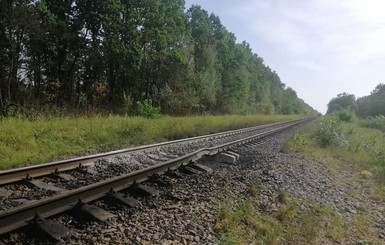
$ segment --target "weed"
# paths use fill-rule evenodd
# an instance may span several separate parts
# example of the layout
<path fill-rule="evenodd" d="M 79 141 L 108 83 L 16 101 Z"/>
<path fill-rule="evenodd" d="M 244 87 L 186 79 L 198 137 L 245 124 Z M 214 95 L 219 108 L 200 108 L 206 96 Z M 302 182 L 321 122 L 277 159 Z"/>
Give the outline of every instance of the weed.
<path fill-rule="evenodd" d="M 333 113 L 333 115 L 337 117 L 340 121 L 345 122 L 352 122 L 356 120 L 357 118 L 355 114 L 352 110 L 346 109 L 342 109 Z"/>
<path fill-rule="evenodd" d="M 247 191 L 249 195 L 250 193 L 250 196 L 255 197 L 257 197 L 259 195 L 260 191 L 260 184 L 258 183 L 253 183 L 249 185 Z"/>
<path fill-rule="evenodd" d="M 385 116 L 381 115 L 374 117 L 372 117 L 365 119 L 360 120 L 359 124 L 363 127 L 366 127 L 380 130 L 383 132 L 385 132 Z"/>
<path fill-rule="evenodd" d="M 341 126 L 341 122 L 337 119 L 334 117 L 329 116 L 331 117 L 326 117 L 322 120 L 320 121 L 315 133 L 315 138 L 317 142 L 321 147 L 336 146 L 346 146 L 347 142 L 343 133 Z"/>
<path fill-rule="evenodd" d="M 287 204 L 289 201 L 289 196 L 287 192 L 283 191 L 284 192 L 280 192 L 277 197 L 278 201 L 283 204 Z"/>
<path fill-rule="evenodd" d="M 132 112 L 131 111 L 133 104 L 133 100 L 130 95 L 125 93 L 124 91 L 123 93 L 123 107 L 122 109 L 125 114 L 128 115 Z"/>
<path fill-rule="evenodd" d="M 367 213 L 369 209 L 368 206 L 362 205 L 360 205 L 356 207 L 358 211 L 362 212 L 363 213 Z"/>
<path fill-rule="evenodd" d="M 218 207 L 216 229 L 220 232 L 220 237 L 217 243 L 220 244 L 250 244 L 254 243 L 261 244 L 277 244 L 281 237 L 282 229 L 279 223 L 271 217 L 258 214 L 255 209 L 255 203 L 249 200 L 236 200 L 228 198 L 224 201 L 220 202 Z"/>
<path fill-rule="evenodd" d="M 310 211 L 300 212 L 298 208 L 298 204 L 287 197 L 287 203 L 281 206 L 278 211 L 268 214 L 259 213 L 256 209 L 256 204 L 251 200 L 247 200 L 228 198 L 218 203 L 216 228 L 220 233 L 219 238 L 215 243 L 220 244 L 310 244 L 315 242 L 319 236 L 326 234 L 332 241 L 343 242 L 344 238 L 349 237 L 343 224 L 342 218 L 338 215 L 330 208 L 315 205 L 315 211 Z M 288 197 L 288 194 L 283 195 Z"/>
<path fill-rule="evenodd" d="M 296 205 L 291 203 L 284 205 L 279 209 L 275 215 L 276 218 L 283 223 L 285 223 L 287 224 L 292 222 L 297 214 L 298 210 Z"/>
<path fill-rule="evenodd" d="M 145 99 L 145 100 L 137 102 L 137 107 L 138 115 L 143 117 L 150 118 L 156 118 L 160 117 L 160 107 L 158 107 L 154 106 L 152 100 L 150 99 Z"/>
<path fill-rule="evenodd" d="M 367 179 L 371 178 L 372 177 L 372 173 L 366 170 L 362 170 L 364 171 L 360 171 L 362 172 L 360 173 L 362 178 Z"/>
<path fill-rule="evenodd" d="M 308 144 L 308 138 L 305 134 L 297 133 L 293 135 L 295 136 L 294 137 L 292 141 L 292 148 L 297 149 L 297 150 L 302 148 Z"/>
<path fill-rule="evenodd" d="M 358 234 L 360 238 L 365 239 L 373 236 L 371 228 L 371 222 L 368 216 L 366 215 L 359 214 L 352 217 L 352 223 L 354 226 L 355 230 Z"/>

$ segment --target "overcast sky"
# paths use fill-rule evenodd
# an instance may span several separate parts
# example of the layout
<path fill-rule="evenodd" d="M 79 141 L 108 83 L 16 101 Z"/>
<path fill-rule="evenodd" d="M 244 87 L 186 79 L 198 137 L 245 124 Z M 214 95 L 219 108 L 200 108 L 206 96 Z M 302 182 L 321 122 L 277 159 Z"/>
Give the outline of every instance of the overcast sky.
<path fill-rule="evenodd" d="M 370 94 L 377 84 L 385 82 L 385 0 L 237 0 L 186 0 L 186 9 L 193 4 L 197 4 L 219 16 L 224 26 L 237 37 L 238 42 L 245 40 L 250 44 L 254 52 L 263 58 L 266 64 L 278 73 L 283 83 L 297 91 L 297 95 L 319 112 L 325 113 L 330 99 L 343 92 L 350 93 L 360 97 Z"/>

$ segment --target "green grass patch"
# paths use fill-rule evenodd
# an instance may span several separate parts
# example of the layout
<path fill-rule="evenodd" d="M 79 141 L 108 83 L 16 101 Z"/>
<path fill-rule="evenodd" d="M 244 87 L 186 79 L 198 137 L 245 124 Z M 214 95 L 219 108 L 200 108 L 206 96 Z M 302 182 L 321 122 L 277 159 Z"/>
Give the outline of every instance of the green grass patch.
<path fill-rule="evenodd" d="M 320 122 L 306 128 L 301 132 L 296 134 L 287 142 L 283 148 L 286 151 L 294 150 L 301 153 L 306 158 L 314 160 L 322 159 L 332 170 L 342 170 L 347 166 L 354 168 L 361 177 L 367 179 L 374 178 L 380 187 L 385 187 L 385 134 L 380 130 L 362 126 L 362 121 L 350 123 L 340 123 L 338 135 L 327 131 L 324 136 L 320 136 L 324 131 L 320 130 L 328 119 L 320 121 Z M 337 137 L 344 144 L 324 144 L 318 140 L 321 137 L 329 138 L 341 135 L 342 138 Z"/>
<path fill-rule="evenodd" d="M 237 244 L 268 244 L 272 245 L 277 244 L 322 244 L 339 243 L 344 242 L 349 239 L 348 228 L 342 220 L 341 216 L 336 213 L 332 208 L 313 204 L 313 209 L 308 211 L 300 211 L 298 203 L 286 193 L 280 197 L 284 197 L 285 203 L 278 210 L 268 214 L 259 212 L 256 208 L 256 204 L 255 199 L 245 200 L 241 200 L 228 197 L 218 203 L 216 228 L 219 232 L 219 236 L 216 243 L 222 245 Z"/>
<path fill-rule="evenodd" d="M 165 141 L 235 129 L 281 121 L 296 119 L 299 116 L 268 116 L 264 115 L 248 116 L 236 116 L 231 115 L 227 116 L 164 117 L 157 118 L 129 117 L 118 116 L 98 117 L 60 117 L 54 118 L 42 117 L 27 119 L 20 117 L 8 118 L 0 120 L 0 169 L 6 169 L 45 162 L 75 156 L 83 155 L 92 152 L 97 152 L 131 146 Z"/>

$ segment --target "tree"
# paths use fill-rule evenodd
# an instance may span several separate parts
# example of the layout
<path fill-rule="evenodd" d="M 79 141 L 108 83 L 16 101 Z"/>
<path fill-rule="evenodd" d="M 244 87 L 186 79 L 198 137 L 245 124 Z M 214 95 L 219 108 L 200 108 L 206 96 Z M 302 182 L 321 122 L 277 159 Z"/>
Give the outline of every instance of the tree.
<path fill-rule="evenodd" d="M 380 84 L 376 86 L 376 87 L 371 93 L 369 96 L 362 97 L 358 99 L 357 100 L 357 115 L 364 117 L 381 115 L 385 115 L 385 84 Z"/>
<path fill-rule="evenodd" d="M 33 107 L 43 104 L 59 108 L 69 108 L 97 110 L 101 108 L 116 112 L 134 111 L 137 101 L 151 101 L 151 106 L 160 107 L 163 113 L 180 115 L 202 113 L 266 113 L 304 113 L 312 110 L 308 105 L 298 98 L 294 90 L 286 89 L 276 72 L 266 65 L 261 57 L 252 51 L 249 44 L 245 41 L 237 44 L 235 35 L 227 30 L 218 16 L 209 13 L 198 5 L 193 6 L 184 13 L 184 0 L 61 0 L 0 0 L 0 111 L 3 113 L 6 103 L 16 103 Z"/>
<path fill-rule="evenodd" d="M 18 93 L 23 85 L 22 80 L 24 75 L 20 74 L 25 57 L 24 48 L 28 35 L 30 26 L 34 25 L 32 22 L 33 0 L 1 0 L 0 3 L 0 104 L 1 109 L 5 106 L 4 104 L 5 100 L 9 103 L 16 102 L 23 99 L 23 96 Z"/>
<path fill-rule="evenodd" d="M 356 107 L 356 99 L 355 95 L 344 92 L 345 93 L 338 94 L 337 97 L 331 99 L 327 106 L 328 106 L 327 114 L 330 114 L 341 109 L 346 109 L 354 111 Z"/>

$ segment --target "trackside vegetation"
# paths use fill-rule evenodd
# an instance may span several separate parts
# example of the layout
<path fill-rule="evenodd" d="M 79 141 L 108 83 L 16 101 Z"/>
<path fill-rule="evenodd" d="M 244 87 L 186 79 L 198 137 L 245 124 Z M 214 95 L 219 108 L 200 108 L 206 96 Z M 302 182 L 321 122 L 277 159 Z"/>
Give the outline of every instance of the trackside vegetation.
<path fill-rule="evenodd" d="M 241 200 L 228 197 L 218 203 L 217 208 L 217 220 L 216 227 L 220 234 L 216 243 L 224 245 L 241 244 L 267 244 L 271 245 L 286 244 L 323 244 L 327 241 L 340 242 L 347 233 L 347 228 L 343 221 L 341 216 L 328 206 L 313 204 L 313 210 L 301 211 L 299 203 L 287 193 L 283 192 L 278 195 L 284 197 L 278 209 L 268 213 L 261 212 L 256 209 L 258 205 L 255 198 L 250 198 L 245 200 Z"/>
<path fill-rule="evenodd" d="M 280 203 L 275 210 L 267 211 L 259 208 L 258 200 L 261 186 L 251 186 L 248 192 L 250 196 L 243 198 L 235 197 L 230 193 L 217 201 L 217 213 L 216 228 L 219 233 L 216 243 L 221 245 L 248 244 L 354 244 L 359 240 L 359 244 L 383 244 L 376 232 L 372 218 L 369 214 L 370 206 L 365 204 L 357 205 L 357 213 L 346 215 L 342 214 L 334 207 L 328 204 L 322 204 L 309 199 L 292 196 L 287 192 L 278 193 L 277 199 Z M 367 187 L 366 191 L 352 188 L 346 193 L 354 197 L 365 198 L 374 202 L 385 202 L 385 131 L 383 127 L 385 120 L 383 116 L 366 119 L 359 119 L 349 111 L 336 111 L 330 115 L 320 118 L 314 124 L 307 126 L 304 130 L 293 135 L 281 149 L 285 152 L 295 152 L 301 155 L 304 159 L 309 159 L 308 164 L 325 164 L 334 180 L 334 184 L 343 189 L 355 182 L 364 182 Z M 306 203 L 312 208 L 302 210 L 300 205 Z"/>
<path fill-rule="evenodd" d="M 40 117 L 29 119 L 22 117 L 13 117 L 0 120 L 0 169 L 5 169 L 50 161 L 56 159 L 62 159 L 67 157 L 137 145 L 152 143 L 195 136 L 263 124 L 300 118 L 296 116 L 269 116 L 265 115 L 251 116 L 208 116 L 174 117 L 165 116 L 153 118 L 113 116 L 103 117 Z"/>
<path fill-rule="evenodd" d="M 384 128 L 385 120 L 384 116 L 378 116 L 373 118 L 361 119 L 345 122 L 341 121 L 339 111 L 329 116 L 322 118 L 314 129 L 312 136 L 315 144 L 311 148 L 315 148 L 319 145 L 322 149 L 314 152 L 332 153 L 329 156 L 340 158 L 344 162 L 354 165 L 359 168 L 364 168 L 374 173 L 380 183 L 385 186 L 385 132 Z M 304 146 L 303 148 L 305 149 L 309 148 Z"/>
<path fill-rule="evenodd" d="M 302 132 L 294 135 L 284 148 L 286 149 L 295 150 L 306 159 L 313 160 L 318 163 L 321 162 L 326 165 L 335 179 L 337 184 L 343 186 L 349 186 L 354 182 L 364 182 L 368 189 L 364 192 L 359 188 L 355 190 L 350 190 L 348 195 L 356 196 L 365 195 L 365 198 L 374 202 L 385 202 L 385 131 L 383 127 L 385 120 L 383 116 L 365 119 L 360 119 L 352 116 L 353 120 L 344 121 L 340 118 L 345 118 L 346 112 L 337 111 L 328 116 L 323 117 L 314 125 L 309 127 Z M 374 230 L 373 221 L 368 214 L 370 207 L 362 206 L 358 214 L 353 215 L 351 220 L 342 219 L 342 223 L 349 224 L 350 228 L 343 233 L 342 241 L 347 240 L 351 237 L 356 237 L 366 244 L 382 244 L 378 240 L 378 236 Z"/>

